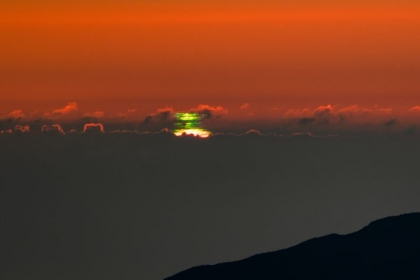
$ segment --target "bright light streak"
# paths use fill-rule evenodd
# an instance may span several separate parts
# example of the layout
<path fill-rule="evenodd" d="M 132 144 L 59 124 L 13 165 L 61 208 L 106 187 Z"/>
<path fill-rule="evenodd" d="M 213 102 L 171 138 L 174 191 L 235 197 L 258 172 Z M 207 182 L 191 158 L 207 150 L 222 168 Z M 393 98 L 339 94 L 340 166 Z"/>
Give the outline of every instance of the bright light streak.
<path fill-rule="evenodd" d="M 197 136 L 202 138 L 206 138 L 210 136 L 211 133 L 209 131 L 201 129 L 182 129 L 174 132 L 175 135 L 177 136 L 181 136 L 185 134 L 186 135 L 192 135 Z"/>

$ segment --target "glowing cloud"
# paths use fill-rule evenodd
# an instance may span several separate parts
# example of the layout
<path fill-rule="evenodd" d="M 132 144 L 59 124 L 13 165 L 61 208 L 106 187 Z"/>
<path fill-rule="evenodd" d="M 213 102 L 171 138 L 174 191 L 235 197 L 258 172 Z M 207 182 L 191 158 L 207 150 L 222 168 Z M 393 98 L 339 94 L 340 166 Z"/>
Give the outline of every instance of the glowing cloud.
<path fill-rule="evenodd" d="M 64 130 L 62 128 L 59 124 L 54 124 L 52 125 L 44 125 L 41 127 L 41 131 L 44 132 L 58 132 L 62 134 L 65 134 Z"/>
<path fill-rule="evenodd" d="M 366 110 L 357 104 L 355 104 L 353 105 L 342 108 L 337 111 L 338 114 L 343 114 L 350 115 L 363 112 Z"/>
<path fill-rule="evenodd" d="M 25 117 L 25 115 L 22 110 L 15 110 L 11 112 L 10 112 L 8 116 L 14 119 L 20 119 Z"/>
<path fill-rule="evenodd" d="M 410 107 L 409 111 L 416 112 L 420 112 L 420 106 L 415 106 L 411 108 Z"/>
<path fill-rule="evenodd" d="M 209 119 L 213 118 L 214 117 L 220 117 L 227 114 L 228 110 L 223 108 L 222 106 L 218 106 L 214 107 L 209 105 L 204 104 L 200 104 L 198 107 L 194 108 L 191 109 L 191 112 L 197 113 L 203 115 L 204 118 Z"/>
<path fill-rule="evenodd" d="M 87 117 L 102 118 L 106 115 L 105 114 L 103 111 L 96 111 L 91 113 L 86 113 L 82 116 Z"/>
<path fill-rule="evenodd" d="M 249 130 L 243 135 L 251 136 L 249 135 L 260 136 L 262 135 L 260 131 L 252 129 L 250 130 Z"/>
<path fill-rule="evenodd" d="M 52 115 L 55 116 L 65 115 L 69 114 L 78 110 L 78 106 L 76 102 L 71 102 L 63 108 L 53 110 Z"/>
<path fill-rule="evenodd" d="M 15 132 L 28 133 L 30 132 L 30 128 L 29 125 L 16 125 L 14 128 L 14 130 Z"/>
<path fill-rule="evenodd" d="M 289 118 L 304 117 L 309 117 L 313 115 L 313 110 L 312 110 L 309 108 L 306 108 L 302 109 L 290 109 L 286 111 L 285 116 L 285 117 Z M 276 109 L 277 111 L 277 108 Z"/>
<path fill-rule="evenodd" d="M 86 132 L 92 132 L 99 131 L 103 133 L 104 131 L 104 126 L 100 123 L 89 123 L 84 125 L 83 133 Z"/>

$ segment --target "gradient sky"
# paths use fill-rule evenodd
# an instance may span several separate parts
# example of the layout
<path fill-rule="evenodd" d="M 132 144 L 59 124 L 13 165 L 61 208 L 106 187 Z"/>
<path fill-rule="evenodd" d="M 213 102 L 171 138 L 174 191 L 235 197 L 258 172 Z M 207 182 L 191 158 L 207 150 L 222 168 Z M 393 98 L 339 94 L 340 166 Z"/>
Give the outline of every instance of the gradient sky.
<path fill-rule="evenodd" d="M 349 233 L 378 218 L 420 210 L 420 144 L 420 6 L 419 1 L 305 1 L 263 0 L 259 1 L 217 0 L 186 1 L 84 0 L 0 0 L 0 171 L 2 227 L 0 239 L 1 279 L 143 279 L 158 280 L 192 266 L 237 260 L 259 253 L 284 248 L 314 237 L 332 233 Z M 176 137 L 164 128 L 174 127 L 173 114 L 181 109 L 203 114 L 202 125 L 214 134 L 210 138 Z"/>
<path fill-rule="evenodd" d="M 269 108 L 296 109 L 331 104 L 344 107 L 356 104 L 370 108 L 376 106 L 408 109 L 420 104 L 420 53 L 420 5 L 413 1 L 319 1 L 315 4 L 310 1 L 184 1 L 114 1 L 21 1 L 0 1 L 0 114 L 6 115 L 15 110 L 24 110 L 27 115 L 35 111 L 43 112 L 62 107 L 71 102 L 76 102 L 82 112 L 104 111 L 110 114 L 134 108 L 140 117 L 164 106 L 171 106 L 178 110 L 185 110 L 201 104 L 226 107 L 232 116 L 240 116 L 239 107 L 247 103 L 251 104 L 254 115 L 266 116 Z"/>

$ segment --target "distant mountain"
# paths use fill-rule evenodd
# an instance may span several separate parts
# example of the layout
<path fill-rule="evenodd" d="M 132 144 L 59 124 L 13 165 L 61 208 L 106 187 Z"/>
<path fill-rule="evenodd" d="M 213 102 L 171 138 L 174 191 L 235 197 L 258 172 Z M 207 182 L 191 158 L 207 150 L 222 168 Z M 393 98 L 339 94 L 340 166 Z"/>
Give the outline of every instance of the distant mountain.
<path fill-rule="evenodd" d="M 290 248 L 273 252 L 259 254 L 243 260 L 220 264 L 195 267 L 179 273 L 165 280 L 233 280 L 238 279 L 243 280 L 318 279 L 382 279 L 420 279 L 420 213 L 412 213 L 378 220 L 371 223 L 359 231 L 346 235 L 331 234 L 323 237 L 312 239 Z"/>

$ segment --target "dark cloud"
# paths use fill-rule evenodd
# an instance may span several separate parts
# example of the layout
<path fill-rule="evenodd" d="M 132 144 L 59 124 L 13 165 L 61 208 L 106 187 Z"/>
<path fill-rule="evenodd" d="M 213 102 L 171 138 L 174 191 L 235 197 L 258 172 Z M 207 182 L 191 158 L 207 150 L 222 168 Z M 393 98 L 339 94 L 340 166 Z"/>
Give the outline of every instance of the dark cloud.
<path fill-rule="evenodd" d="M 7 130 L 12 129 L 14 128 L 15 120 L 12 118 L 8 118 L 6 119 L 0 120 L 0 130 Z"/>
<path fill-rule="evenodd" d="M 316 119 L 314 118 L 301 118 L 299 121 L 299 125 L 302 126 L 306 126 L 314 123 Z"/>
<path fill-rule="evenodd" d="M 413 125 L 412 125 L 408 127 L 403 131 L 404 134 L 409 136 L 413 136 L 417 135 L 419 130 L 417 129 L 419 128 Z"/>
<path fill-rule="evenodd" d="M 295 132 L 297 133 L 293 133 L 291 136 L 291 137 L 298 138 L 311 138 L 316 137 L 315 135 L 309 132 Z"/>
<path fill-rule="evenodd" d="M 378 123 L 378 121 L 383 121 L 389 118 L 394 109 L 390 108 L 384 108 L 377 106 L 370 107 L 365 107 L 356 104 L 346 107 L 341 107 L 330 105 L 320 106 L 314 109 L 307 108 L 301 109 L 293 109 L 286 111 L 284 116 L 285 118 L 302 120 L 302 123 L 298 123 L 301 125 L 307 125 L 308 121 L 314 125 L 326 125 L 339 124 L 343 125 L 344 123 L 349 124 L 359 124 L 363 122 L 367 122 Z M 310 119 L 314 119 L 314 122 L 310 122 Z M 403 115 L 405 112 L 401 112 Z"/>
<path fill-rule="evenodd" d="M 172 120 L 172 116 L 174 112 L 174 110 L 172 107 L 168 107 L 166 108 L 162 108 L 157 110 L 156 113 L 150 114 L 149 115 L 145 117 L 144 121 L 143 121 L 145 124 L 156 123 L 168 122 Z"/>
<path fill-rule="evenodd" d="M 89 123 L 95 123 L 99 122 L 99 119 L 97 117 L 91 116 L 85 116 L 77 120 L 77 123 L 82 123 L 80 124 Z"/>
<path fill-rule="evenodd" d="M 397 124 L 397 120 L 395 119 L 391 119 L 387 121 L 383 124 L 387 127 L 392 127 L 396 125 Z"/>

